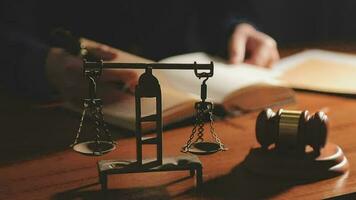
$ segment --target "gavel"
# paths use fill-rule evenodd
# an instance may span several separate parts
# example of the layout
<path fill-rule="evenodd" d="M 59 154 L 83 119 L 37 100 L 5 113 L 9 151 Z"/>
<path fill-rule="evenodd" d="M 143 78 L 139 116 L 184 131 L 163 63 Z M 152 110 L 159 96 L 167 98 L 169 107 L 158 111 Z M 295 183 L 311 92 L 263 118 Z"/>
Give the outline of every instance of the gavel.
<path fill-rule="evenodd" d="M 273 144 L 275 144 L 275 148 L 283 152 L 294 152 L 303 154 L 307 145 L 311 146 L 315 153 L 320 154 L 320 149 L 324 147 L 327 139 L 328 123 L 327 115 L 323 112 L 317 112 L 311 116 L 307 110 L 301 111 L 284 110 L 280 109 L 275 113 L 269 108 L 259 113 L 256 122 L 256 137 L 262 148 L 267 149 Z"/>

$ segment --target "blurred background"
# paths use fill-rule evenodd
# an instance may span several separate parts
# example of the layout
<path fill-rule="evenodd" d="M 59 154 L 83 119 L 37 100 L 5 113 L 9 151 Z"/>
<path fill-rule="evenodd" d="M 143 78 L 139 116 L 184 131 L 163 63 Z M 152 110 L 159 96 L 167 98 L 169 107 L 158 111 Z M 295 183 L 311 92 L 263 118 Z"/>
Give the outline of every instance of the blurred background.
<path fill-rule="evenodd" d="M 277 40 L 280 45 L 285 45 L 299 43 L 303 43 L 335 41 L 342 41 L 340 42 L 350 41 L 354 42 L 356 39 L 356 26 L 355 22 L 356 16 L 356 1 L 348 0 L 315 0 L 311 1 L 303 0 L 294 1 L 288 0 L 287 1 L 281 0 L 264 1 L 253 0 L 249 1 L 254 11 L 260 29 L 267 33 Z"/>
<path fill-rule="evenodd" d="M 0 4 L 1 8 L 0 17 L 5 31 L 15 27 L 23 32 L 29 32 L 44 41 L 52 28 L 63 27 L 72 31 L 75 35 L 87 37 L 142 56 L 153 59 L 160 59 L 175 54 L 211 49 L 226 48 L 221 43 L 222 34 L 227 34 L 224 25 L 229 23 L 221 16 L 232 16 L 237 20 L 247 21 L 253 24 L 260 30 L 273 37 L 277 42 L 279 46 L 325 42 L 354 42 L 356 38 L 356 30 L 355 17 L 356 1 L 348 0 L 315 0 L 311 1 L 303 0 L 272 0 L 268 1 L 250 0 L 230 0 L 207 2 L 209 1 L 165 1 L 161 0 L 151 1 L 140 1 L 136 0 L 128 1 L 71 1 L 65 0 L 56 2 L 40 0 L 24 1 L 15 1 L 3 0 Z"/>

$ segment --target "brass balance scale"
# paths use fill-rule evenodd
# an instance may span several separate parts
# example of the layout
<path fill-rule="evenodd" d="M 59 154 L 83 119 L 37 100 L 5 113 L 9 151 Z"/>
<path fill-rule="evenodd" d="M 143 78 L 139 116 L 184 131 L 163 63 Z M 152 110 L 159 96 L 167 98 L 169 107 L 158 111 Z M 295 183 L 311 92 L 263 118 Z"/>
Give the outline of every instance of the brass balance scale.
<path fill-rule="evenodd" d="M 117 144 L 113 139 L 104 120 L 102 109 L 103 105 L 101 99 L 97 98 L 96 93 L 97 87 L 96 80 L 100 77 L 102 70 L 109 69 L 144 69 L 145 71 L 140 77 L 135 89 L 136 129 L 136 159 L 127 161 L 109 160 L 102 160 L 98 162 L 99 180 L 103 189 L 107 189 L 107 176 L 111 174 L 132 173 L 167 171 L 180 171 L 185 170 L 190 171 L 191 176 L 196 175 L 196 184 L 198 188 L 203 184 L 202 165 L 198 157 L 191 154 L 206 155 L 226 150 L 227 149 L 219 138 L 214 128 L 213 119 L 213 104 L 207 101 L 207 80 L 213 76 L 214 67 L 212 62 L 209 64 L 199 64 L 195 63 L 189 64 L 138 63 L 117 63 L 98 61 L 100 62 L 88 62 L 84 60 L 83 68 L 85 77 L 89 80 L 89 94 L 88 98 L 84 99 L 84 107 L 78 131 L 72 146 L 75 151 L 82 154 L 92 156 L 99 156 L 115 150 Z M 201 100 L 195 104 L 196 116 L 195 123 L 190 136 L 186 143 L 182 148 L 182 152 L 187 153 L 192 153 L 177 157 L 163 158 L 162 137 L 162 102 L 160 85 L 158 80 L 152 73 L 152 69 L 177 70 L 193 70 L 198 79 L 204 78 L 201 85 Z M 141 116 L 141 98 L 154 98 L 156 102 L 156 113 L 146 116 Z M 94 122 L 96 135 L 91 139 L 82 141 L 81 136 L 85 118 L 88 118 Z M 155 130 L 156 136 L 148 138 L 142 136 L 142 132 L 141 127 L 143 122 L 155 122 L 156 126 Z M 155 159 L 143 159 L 142 145 L 157 145 L 157 154 Z M 205 131 L 204 126 L 206 117 L 209 119 L 210 131 L 213 141 L 206 141 L 204 137 Z"/>

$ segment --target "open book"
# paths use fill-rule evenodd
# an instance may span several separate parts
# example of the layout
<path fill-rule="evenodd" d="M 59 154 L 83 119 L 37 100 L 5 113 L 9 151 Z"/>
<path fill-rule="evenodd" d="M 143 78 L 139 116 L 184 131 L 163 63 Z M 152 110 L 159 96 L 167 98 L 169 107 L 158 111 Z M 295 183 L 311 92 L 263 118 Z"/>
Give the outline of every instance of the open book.
<path fill-rule="evenodd" d="M 214 76 L 207 81 L 208 89 L 208 100 L 228 111 L 238 111 L 245 112 L 294 101 L 293 91 L 288 88 L 294 88 L 310 90 L 333 93 L 350 94 L 356 94 L 356 56 L 319 50 L 309 50 L 283 59 L 271 69 L 265 69 L 245 64 L 241 64 L 237 66 L 232 66 L 225 64 L 223 60 L 210 56 L 204 53 L 194 53 L 171 57 L 160 61 L 163 63 L 192 63 L 195 61 L 199 63 L 207 63 L 214 62 Z M 200 87 L 201 81 L 195 76 L 193 71 L 185 70 L 153 70 L 154 75 L 159 79 L 162 90 L 163 108 L 163 126 L 176 122 L 194 115 L 194 103 L 200 99 Z M 108 123 L 132 130 L 135 130 L 135 106 L 134 97 L 132 97 L 116 103 L 104 106 L 105 119 Z M 154 107 L 149 100 L 144 100 L 142 106 L 142 115 L 149 115 L 154 113 Z M 143 130 L 153 128 L 152 124 L 146 124 Z"/>
<path fill-rule="evenodd" d="M 213 57 L 203 53 L 193 53 L 168 58 L 160 61 L 163 63 L 194 63 L 195 60 L 199 64 L 214 62 L 214 75 L 206 81 L 208 88 L 208 100 L 214 103 L 216 107 L 221 108 L 227 112 L 245 112 L 265 108 L 277 104 L 283 104 L 294 101 L 293 91 L 291 89 L 281 86 L 278 81 L 270 77 L 270 72 L 268 70 L 244 64 L 237 66 L 231 66 L 224 64 L 223 60 Z M 153 74 L 157 77 L 161 85 L 162 95 L 163 126 L 194 116 L 195 112 L 194 107 L 195 102 L 200 101 L 200 87 L 203 80 L 196 77 L 193 70 L 153 70 Z M 135 127 L 135 108 L 134 96 L 114 104 L 104 106 L 105 120 L 111 124 L 126 128 L 133 131 Z M 143 98 L 141 109 L 143 116 L 155 113 L 155 107 L 151 100 Z M 154 124 L 144 123 L 143 130 L 152 128 Z"/>
<path fill-rule="evenodd" d="M 273 77 L 283 82 L 284 85 L 292 88 L 329 93 L 353 95 L 356 95 L 356 55 L 320 50 L 308 50 L 282 59 L 273 67 L 272 74 Z"/>

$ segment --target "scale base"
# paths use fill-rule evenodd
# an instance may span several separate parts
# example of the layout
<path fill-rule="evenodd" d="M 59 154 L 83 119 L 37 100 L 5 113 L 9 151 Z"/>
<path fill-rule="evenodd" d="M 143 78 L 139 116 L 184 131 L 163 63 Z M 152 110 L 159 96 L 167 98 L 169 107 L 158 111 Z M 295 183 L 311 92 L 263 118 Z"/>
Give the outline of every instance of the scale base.
<path fill-rule="evenodd" d="M 100 182 L 102 190 L 108 190 L 108 183 L 107 176 L 113 174 L 141 173 L 148 172 L 178 171 L 189 171 L 191 176 L 196 176 L 196 186 L 198 190 L 203 183 L 202 168 L 202 164 L 198 157 L 193 155 L 182 155 L 184 156 L 164 158 L 162 165 L 155 160 L 143 160 L 143 163 L 141 164 L 136 161 L 131 161 L 109 160 L 103 160 L 98 162 L 99 182 Z"/>
<path fill-rule="evenodd" d="M 306 181 L 320 180 L 337 176 L 342 174 L 348 171 L 349 165 L 347 159 L 339 146 L 328 142 L 323 149 L 321 149 L 320 155 L 316 156 L 313 152 L 305 153 L 305 155 L 297 157 L 295 156 L 283 154 L 273 149 L 271 150 L 265 150 L 260 148 L 252 149 L 245 159 L 244 163 L 248 170 L 254 173 L 279 178 L 284 179 Z"/>

